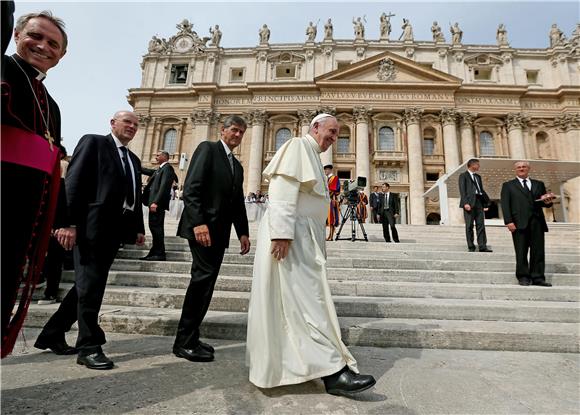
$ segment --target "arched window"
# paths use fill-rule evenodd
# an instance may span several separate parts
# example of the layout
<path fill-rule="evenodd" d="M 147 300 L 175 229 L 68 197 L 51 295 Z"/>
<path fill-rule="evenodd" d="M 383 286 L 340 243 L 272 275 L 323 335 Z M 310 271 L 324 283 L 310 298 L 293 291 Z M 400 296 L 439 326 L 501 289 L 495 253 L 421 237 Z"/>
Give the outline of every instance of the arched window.
<path fill-rule="evenodd" d="M 177 133 L 176 129 L 171 128 L 165 132 L 163 143 L 163 147 L 161 149 L 168 152 L 170 155 L 175 153 L 176 152 L 177 144 Z"/>
<path fill-rule="evenodd" d="M 350 150 L 350 130 L 348 127 L 344 126 L 339 130 L 339 135 L 337 141 L 336 152 L 339 153 L 348 153 Z"/>
<path fill-rule="evenodd" d="M 424 129 L 423 134 L 423 154 L 426 155 L 433 155 L 434 153 L 435 141 L 435 131 L 433 128 L 429 127 Z"/>
<path fill-rule="evenodd" d="M 549 140 L 549 136 L 544 132 L 538 132 L 536 135 L 536 142 L 538 154 L 538 159 L 548 159 L 552 158 Z"/>
<path fill-rule="evenodd" d="M 275 139 L 275 150 L 277 151 L 285 142 L 291 138 L 291 131 L 287 128 L 281 128 L 276 132 Z"/>
<path fill-rule="evenodd" d="M 481 131 L 479 139 L 480 143 L 480 156 L 492 156 L 496 154 L 495 149 L 494 140 L 492 134 L 488 131 Z"/>
<path fill-rule="evenodd" d="M 385 151 L 395 151 L 395 138 L 393 129 L 389 127 L 381 127 L 379 130 L 379 138 L 378 149 Z"/>

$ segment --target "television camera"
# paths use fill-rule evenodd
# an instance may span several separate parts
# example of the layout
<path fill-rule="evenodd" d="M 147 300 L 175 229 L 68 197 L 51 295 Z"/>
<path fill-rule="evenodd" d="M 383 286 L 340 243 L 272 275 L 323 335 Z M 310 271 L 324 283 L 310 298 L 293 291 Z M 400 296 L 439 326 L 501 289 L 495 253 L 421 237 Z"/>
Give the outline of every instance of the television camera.
<path fill-rule="evenodd" d="M 357 210 L 357 206 L 359 202 L 359 192 L 363 190 L 366 187 L 367 181 L 366 177 L 359 176 L 356 180 L 352 179 L 343 181 L 343 196 L 347 202 L 347 208 L 342 217 L 340 226 L 336 235 L 335 240 L 345 239 L 344 240 L 350 239 L 351 241 L 362 240 L 368 241 L 367 235 L 360 216 Z M 347 219 L 350 219 L 351 223 L 351 238 L 340 238 L 340 234 Z M 357 238 L 356 222 L 361 227 L 364 239 Z"/>

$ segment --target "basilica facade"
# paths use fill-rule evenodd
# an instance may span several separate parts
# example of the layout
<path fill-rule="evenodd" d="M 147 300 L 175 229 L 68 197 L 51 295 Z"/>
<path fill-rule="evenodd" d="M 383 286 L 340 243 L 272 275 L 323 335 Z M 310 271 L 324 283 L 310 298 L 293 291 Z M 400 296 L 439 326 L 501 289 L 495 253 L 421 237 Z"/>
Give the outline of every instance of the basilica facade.
<path fill-rule="evenodd" d="M 388 182 L 393 190 L 401 195 L 402 223 L 419 224 L 438 221 L 439 204 L 423 195 L 441 177 L 472 158 L 580 161 L 580 31 L 577 27 L 569 39 L 555 26 L 546 29 L 550 47 L 520 50 L 510 46 L 506 28 L 500 24 L 494 45 L 469 45 L 461 43 L 463 32 L 457 23 L 451 29 L 451 37 L 446 39 L 437 23 L 433 23 L 431 40 L 414 40 L 411 22 L 405 20 L 400 40 L 391 38 L 390 15 L 380 17 L 380 39 L 366 39 L 363 21 L 353 20 L 353 39 L 334 39 L 331 18 L 319 29 L 311 23 L 306 27 L 304 43 L 274 44 L 269 43 L 271 29 L 266 24 L 256 31 L 257 45 L 241 48 L 220 47 L 222 35 L 218 25 L 212 28 L 208 37 L 199 36 L 187 19 L 177 25 L 178 32 L 167 40 L 153 37 L 143 61 L 141 87 L 129 89 L 129 101 L 140 118 L 141 128 L 130 146 L 146 165 L 152 163 L 157 150 L 164 149 L 170 153 L 182 184 L 188 160 L 200 141 L 220 139 L 220 121 L 229 114 L 241 114 L 249 122 L 245 138 L 235 154 L 245 168 L 245 193 L 268 189 L 261 173 L 281 145 L 291 137 L 305 134 L 313 117 L 320 112 L 335 114 L 340 123 L 338 143 L 321 156 L 323 164 L 332 164 L 340 179 L 367 177 L 367 194 L 373 186 Z M 580 178 L 564 184 L 568 221 L 580 222 Z"/>

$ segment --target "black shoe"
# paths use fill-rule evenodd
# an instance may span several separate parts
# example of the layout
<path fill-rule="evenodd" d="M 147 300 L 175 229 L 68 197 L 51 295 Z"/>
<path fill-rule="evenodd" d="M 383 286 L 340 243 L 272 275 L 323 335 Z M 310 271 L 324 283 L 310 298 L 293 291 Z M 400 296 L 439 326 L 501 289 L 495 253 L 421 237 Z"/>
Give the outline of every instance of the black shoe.
<path fill-rule="evenodd" d="M 391 240 L 385 240 L 386 243 L 391 243 Z"/>
<path fill-rule="evenodd" d="M 48 305 L 56 303 L 56 297 L 54 296 L 44 296 L 42 299 L 38 300 L 38 305 Z"/>
<path fill-rule="evenodd" d="M 395 243 L 400 243 L 400 241 L 398 240 L 394 240 Z"/>
<path fill-rule="evenodd" d="M 479 248 L 479 252 L 493 252 L 492 250 L 486 247 L 482 247 L 484 248 Z"/>
<path fill-rule="evenodd" d="M 332 375 L 323 378 L 327 394 L 349 396 L 350 394 L 362 392 L 370 388 L 376 384 L 374 377 L 370 375 L 364 375 L 356 374 L 347 367 L 345 367 L 340 371 Z"/>
<path fill-rule="evenodd" d="M 470 252 L 475 252 L 476 250 L 476 248 L 474 247 L 469 247 L 468 250 Z"/>
<path fill-rule="evenodd" d="M 78 353 L 78 350 L 74 347 L 69 346 L 66 341 L 56 342 L 44 342 L 38 338 L 34 345 L 35 348 L 43 350 L 50 349 L 54 353 L 58 355 L 73 355 Z"/>
<path fill-rule="evenodd" d="M 149 253 L 148 255 L 147 255 L 138 259 L 142 260 L 148 260 L 150 257 Z"/>
<path fill-rule="evenodd" d="M 214 347 L 209 344 L 205 343 L 206 342 L 199 341 L 199 345 L 204 349 L 207 351 L 211 352 L 213 354 L 215 351 Z"/>
<path fill-rule="evenodd" d="M 142 258 L 142 260 L 151 261 L 166 261 L 166 256 L 164 255 L 153 255 L 149 256 Z"/>
<path fill-rule="evenodd" d="M 530 279 L 526 278 L 522 278 L 518 280 L 519 285 L 524 286 L 529 286 L 533 283 L 532 282 Z"/>
<path fill-rule="evenodd" d="M 214 356 L 212 352 L 208 351 L 199 344 L 195 348 L 191 349 L 187 349 L 182 347 L 174 347 L 173 352 L 177 357 L 186 359 L 193 362 L 209 362 L 214 360 Z"/>
<path fill-rule="evenodd" d="M 80 354 L 77 358 L 77 364 L 86 366 L 88 369 L 103 370 L 108 370 L 113 369 L 114 365 L 113 361 L 106 357 L 106 355 L 101 351 L 92 354 L 81 356 Z"/>
<path fill-rule="evenodd" d="M 537 286 L 548 287 L 552 287 L 552 284 L 545 281 L 534 281 L 533 280 L 532 285 Z"/>

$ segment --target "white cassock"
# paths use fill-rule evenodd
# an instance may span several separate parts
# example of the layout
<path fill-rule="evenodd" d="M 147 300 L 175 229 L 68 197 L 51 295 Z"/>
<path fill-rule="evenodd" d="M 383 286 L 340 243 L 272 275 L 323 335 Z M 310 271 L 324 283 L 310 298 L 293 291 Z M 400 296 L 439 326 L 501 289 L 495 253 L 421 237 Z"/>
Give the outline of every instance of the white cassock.
<path fill-rule="evenodd" d="M 291 139 L 280 148 L 263 173 L 264 177 L 269 181 L 269 205 L 260 223 L 258 232 L 248 319 L 246 360 L 249 367 L 249 379 L 255 386 L 266 388 L 300 383 L 336 373 L 346 365 L 358 373 L 355 360 L 342 341 L 339 324 L 327 279 L 325 225 L 329 202 L 327 183 L 319 156 L 321 152 L 319 145 L 310 135 Z M 289 254 L 283 261 L 277 261 L 271 254 L 271 239 L 291 239 Z"/>

